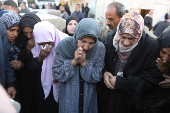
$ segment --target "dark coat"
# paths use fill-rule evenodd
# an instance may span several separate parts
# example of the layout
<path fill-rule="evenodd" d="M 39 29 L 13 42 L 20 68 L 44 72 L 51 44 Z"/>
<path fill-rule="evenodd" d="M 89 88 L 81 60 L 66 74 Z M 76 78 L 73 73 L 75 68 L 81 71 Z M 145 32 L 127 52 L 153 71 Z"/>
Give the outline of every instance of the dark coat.
<path fill-rule="evenodd" d="M 90 10 L 89 7 L 85 7 L 84 10 L 84 18 L 88 18 L 88 14 Z"/>
<path fill-rule="evenodd" d="M 168 26 L 170 26 L 170 23 L 165 21 L 160 21 L 162 22 L 158 22 L 154 27 L 153 30 L 153 34 L 157 37 L 159 37 Z"/>
<path fill-rule="evenodd" d="M 108 89 L 104 83 L 103 80 L 98 84 L 98 88 L 97 88 L 99 96 L 98 101 L 99 99 L 99 112 L 102 113 L 128 113 L 126 112 L 133 113 L 138 112 L 138 110 L 143 110 L 156 103 L 156 100 L 154 100 L 158 98 L 158 94 L 160 91 L 155 90 L 159 88 L 159 84 L 163 79 L 161 76 L 161 74 L 157 68 L 156 64 L 156 60 L 158 57 L 159 49 L 159 45 L 155 39 L 154 39 L 144 32 L 138 44 L 134 49 L 131 54 L 126 65 L 125 66 L 123 71 L 123 75 L 124 77 L 117 76 L 116 81 L 115 90 Z M 115 76 L 117 75 L 120 59 L 112 43 L 107 43 L 109 44 L 106 44 L 105 67 L 103 70 L 103 74 L 107 71 L 111 73 L 114 77 Z"/>
<path fill-rule="evenodd" d="M 152 26 L 152 21 L 153 19 L 151 17 L 147 16 L 144 18 L 144 25 L 148 27 L 149 28 L 149 32 L 153 27 Z"/>

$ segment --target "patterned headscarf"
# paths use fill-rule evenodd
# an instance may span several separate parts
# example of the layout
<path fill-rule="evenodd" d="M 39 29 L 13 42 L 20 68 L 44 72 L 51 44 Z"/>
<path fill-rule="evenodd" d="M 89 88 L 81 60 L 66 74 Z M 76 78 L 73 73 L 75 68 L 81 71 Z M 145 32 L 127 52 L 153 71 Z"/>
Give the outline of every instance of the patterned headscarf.
<path fill-rule="evenodd" d="M 115 36 L 113 40 L 113 45 L 116 49 L 117 52 L 118 48 L 119 48 L 120 53 L 121 52 L 125 52 L 130 51 L 134 49 L 134 47 L 136 47 L 142 35 L 144 25 L 144 21 L 142 16 L 138 13 L 135 11 L 130 11 L 130 12 L 125 14 L 120 21 L 119 25 L 117 27 L 117 31 Z M 123 47 L 119 41 L 120 39 L 120 35 L 124 33 L 127 33 L 131 35 L 135 38 L 139 40 L 138 41 L 135 45 L 133 45 L 130 47 Z"/>
<path fill-rule="evenodd" d="M 17 13 L 10 11 L 6 13 L 5 13 L 0 17 L 0 21 L 4 24 L 7 30 L 17 25 L 19 25 L 20 21 L 20 17 Z"/>

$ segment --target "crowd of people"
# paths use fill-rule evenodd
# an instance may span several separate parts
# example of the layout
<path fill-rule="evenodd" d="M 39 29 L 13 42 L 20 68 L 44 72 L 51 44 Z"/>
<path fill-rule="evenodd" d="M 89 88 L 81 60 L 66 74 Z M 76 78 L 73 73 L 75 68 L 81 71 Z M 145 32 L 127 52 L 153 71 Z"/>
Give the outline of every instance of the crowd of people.
<path fill-rule="evenodd" d="M 66 15 L 67 12 L 66 26 L 62 31 L 58 30 L 54 25 L 47 21 L 43 21 L 34 13 L 25 13 L 22 17 L 18 15 L 15 2 L 8 0 L 3 3 L 6 5 L 0 13 L 0 95 L 0 112 L 5 113 L 14 113 L 18 112 L 23 113 L 169 113 L 170 111 L 170 27 L 165 28 L 159 36 L 155 36 L 150 30 L 155 29 L 151 25 L 149 28 L 145 26 L 145 20 L 150 20 L 151 16 L 144 18 L 137 11 L 132 11 L 126 12 L 124 5 L 118 2 L 113 2 L 108 5 L 105 14 L 106 24 L 101 30 L 99 24 L 95 19 L 89 18 L 84 18 L 87 9 L 81 4 L 82 12 L 80 12 L 80 5 L 76 3 L 75 10 L 72 15 L 68 14 L 65 6 L 61 5 L 60 8 Z M 21 106 L 16 105 L 17 101 Z M 8 4 L 13 2 L 13 6 Z M 150 12 L 150 16 L 154 13 Z"/>

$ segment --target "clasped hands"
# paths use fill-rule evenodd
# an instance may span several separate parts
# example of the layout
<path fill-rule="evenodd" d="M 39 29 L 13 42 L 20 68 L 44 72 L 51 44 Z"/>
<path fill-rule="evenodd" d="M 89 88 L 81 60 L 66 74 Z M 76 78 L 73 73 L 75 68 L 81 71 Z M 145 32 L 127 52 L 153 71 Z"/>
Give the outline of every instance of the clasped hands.
<path fill-rule="evenodd" d="M 115 89 L 116 79 L 117 76 L 113 76 L 111 73 L 107 72 L 105 72 L 104 75 L 104 82 L 109 89 Z"/>
<path fill-rule="evenodd" d="M 83 68 L 85 66 L 87 62 L 86 59 L 86 53 L 84 52 L 82 47 L 80 47 L 75 51 L 74 58 L 72 61 L 73 68 L 74 67 L 78 64 L 80 64 Z"/>

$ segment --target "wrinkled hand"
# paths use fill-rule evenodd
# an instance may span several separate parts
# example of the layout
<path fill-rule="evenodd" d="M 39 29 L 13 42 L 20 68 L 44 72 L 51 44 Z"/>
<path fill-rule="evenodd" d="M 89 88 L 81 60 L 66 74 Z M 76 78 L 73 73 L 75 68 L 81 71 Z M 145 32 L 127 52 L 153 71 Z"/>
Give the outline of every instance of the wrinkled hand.
<path fill-rule="evenodd" d="M 168 71 L 170 68 L 170 64 L 164 61 L 163 61 L 159 58 L 158 57 L 156 61 L 158 69 L 163 73 L 169 72 Z"/>
<path fill-rule="evenodd" d="M 163 88 L 170 88 L 170 76 L 164 75 L 162 75 L 166 80 L 159 83 L 159 85 Z"/>
<path fill-rule="evenodd" d="M 115 90 L 116 78 L 118 76 L 114 76 L 111 78 L 109 78 L 109 82 Z"/>
<path fill-rule="evenodd" d="M 35 46 L 35 42 L 34 38 L 32 38 L 28 41 L 27 46 L 27 50 L 29 51 Z"/>
<path fill-rule="evenodd" d="M 16 94 L 16 91 L 14 87 L 9 87 L 7 90 L 7 92 L 10 97 L 10 98 L 14 99 Z"/>
<path fill-rule="evenodd" d="M 111 85 L 112 81 L 110 84 L 110 80 L 111 82 L 113 78 L 114 79 L 113 75 L 111 73 L 107 72 L 105 72 L 104 75 L 104 82 L 109 89 L 116 89 Z"/>
<path fill-rule="evenodd" d="M 14 70 L 18 70 L 22 68 L 23 65 L 21 61 L 17 60 L 13 60 L 15 61 L 11 61 L 10 63 L 14 69 Z"/>
<path fill-rule="evenodd" d="M 51 49 L 48 45 L 44 51 L 43 48 L 40 52 L 38 59 L 39 62 L 41 62 L 50 54 L 51 50 Z"/>
<path fill-rule="evenodd" d="M 83 68 L 86 64 L 86 53 L 83 51 L 82 47 L 80 47 L 75 51 L 74 58 L 72 61 L 73 68 L 74 67 L 78 64 L 80 63 Z"/>

